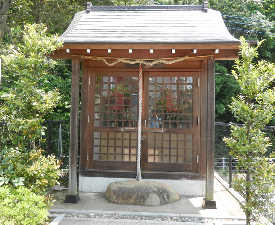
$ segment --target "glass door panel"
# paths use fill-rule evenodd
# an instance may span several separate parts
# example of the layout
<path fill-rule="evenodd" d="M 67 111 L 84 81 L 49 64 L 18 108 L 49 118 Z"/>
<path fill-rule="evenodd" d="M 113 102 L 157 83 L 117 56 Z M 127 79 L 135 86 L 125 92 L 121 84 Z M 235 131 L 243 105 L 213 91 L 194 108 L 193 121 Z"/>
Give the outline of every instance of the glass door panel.
<path fill-rule="evenodd" d="M 193 77 L 151 77 L 150 75 L 149 80 L 148 109 L 148 114 L 149 128 L 161 128 L 182 129 L 186 128 L 188 129 L 192 128 L 193 112 L 193 103 L 192 105 L 193 97 Z"/>
<path fill-rule="evenodd" d="M 94 113 L 95 111 L 94 118 L 94 127 L 137 127 L 137 121 L 138 93 L 136 89 L 136 85 L 138 85 L 137 77 L 131 77 L 96 76 L 95 80 Z"/>

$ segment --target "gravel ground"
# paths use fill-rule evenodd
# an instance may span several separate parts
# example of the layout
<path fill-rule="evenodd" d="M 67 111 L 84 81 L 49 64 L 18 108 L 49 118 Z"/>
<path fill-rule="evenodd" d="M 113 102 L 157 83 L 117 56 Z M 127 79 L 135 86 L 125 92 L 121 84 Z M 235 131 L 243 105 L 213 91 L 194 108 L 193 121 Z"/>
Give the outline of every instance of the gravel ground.
<path fill-rule="evenodd" d="M 245 224 L 245 220 L 237 218 L 236 219 L 232 218 L 204 218 L 188 216 L 172 216 L 140 215 L 131 215 L 109 214 L 98 214 L 90 213 L 92 214 L 82 213 L 65 213 L 65 217 L 69 219 L 70 218 L 88 219 L 89 218 L 97 219 L 112 220 L 126 220 L 138 221 L 167 222 L 171 222 L 192 223 L 196 223 L 219 224 L 219 222 L 222 224 Z M 51 212 L 57 214 L 61 214 L 58 212 Z"/>

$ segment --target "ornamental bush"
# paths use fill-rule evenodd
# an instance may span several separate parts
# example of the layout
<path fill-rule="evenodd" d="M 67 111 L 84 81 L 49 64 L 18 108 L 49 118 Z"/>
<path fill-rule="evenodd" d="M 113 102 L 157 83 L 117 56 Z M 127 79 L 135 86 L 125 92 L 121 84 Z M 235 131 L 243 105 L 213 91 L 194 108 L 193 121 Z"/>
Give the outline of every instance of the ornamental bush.
<path fill-rule="evenodd" d="M 42 150 L 36 148 L 36 144 L 38 140 L 43 140 L 44 129 L 43 122 L 46 115 L 56 107 L 60 97 L 60 95 L 57 89 L 47 90 L 43 84 L 49 82 L 48 77 L 56 62 L 49 57 L 58 48 L 62 46 L 62 41 L 55 35 L 49 35 L 46 31 L 46 27 L 41 24 L 35 24 L 33 25 L 26 25 L 22 31 L 23 37 L 22 41 L 16 45 L 9 45 L 4 47 L 1 51 L 1 57 L 3 64 L 3 75 L 2 84 L 0 87 L 0 122 L 5 121 L 5 128 L 0 139 L 0 202 L 0 224 L 42 224 L 47 217 L 50 202 L 48 197 L 45 197 L 46 191 L 56 184 L 59 176 L 59 162 L 52 156 L 46 157 L 42 155 Z"/>
<path fill-rule="evenodd" d="M 26 150 L 22 151 L 15 149 L 4 150 L 0 155 L 0 159 L 2 162 L 0 165 L 0 186 L 4 184 L 9 184 L 15 187 L 22 185 L 28 188 L 35 193 L 41 194 L 45 194 L 47 190 L 48 190 L 57 183 L 60 173 L 59 167 L 60 167 L 58 160 L 56 160 L 54 156 L 48 156 L 46 157 L 42 155 L 42 150 Z"/>
<path fill-rule="evenodd" d="M 37 195 L 27 188 L 21 186 L 18 188 L 11 188 L 11 186 L 5 185 L 0 188 L 0 207 L 1 211 L 0 216 L 0 224 L 7 225 L 28 225 L 33 224 L 37 225 L 42 224 L 47 220 L 48 212 L 48 204 L 44 196 Z"/>

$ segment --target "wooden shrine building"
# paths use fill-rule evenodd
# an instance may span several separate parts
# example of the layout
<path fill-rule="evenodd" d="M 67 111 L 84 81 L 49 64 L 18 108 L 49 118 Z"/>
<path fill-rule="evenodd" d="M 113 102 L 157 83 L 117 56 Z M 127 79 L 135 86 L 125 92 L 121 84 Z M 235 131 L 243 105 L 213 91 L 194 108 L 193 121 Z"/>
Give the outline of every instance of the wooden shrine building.
<path fill-rule="evenodd" d="M 69 27 L 61 37 L 65 45 L 55 52 L 53 58 L 64 59 L 72 59 L 72 69 L 70 155 L 70 166 L 69 189 L 66 202 L 78 202 L 78 191 L 95 192 L 104 192 L 108 184 L 116 180 L 135 179 L 140 167 L 141 179 L 151 179 L 169 183 L 180 195 L 192 195 L 205 196 L 205 207 L 216 207 L 213 198 L 214 172 L 214 129 L 215 95 L 214 91 L 215 79 L 215 60 L 232 60 L 238 57 L 239 40 L 232 37 L 225 26 L 220 12 L 207 8 L 207 1 L 202 5 L 135 6 L 117 6 L 95 7 L 87 2 L 87 9 L 76 14 Z M 79 151 L 79 181 L 77 177 L 77 160 Z M 80 107 L 80 135 L 78 132 L 79 111 Z M 80 136 L 80 152 L 78 148 L 78 135 Z M 79 92 L 81 96 L 81 108 L 79 101 Z M 83 69 L 80 81 L 80 68 Z"/>

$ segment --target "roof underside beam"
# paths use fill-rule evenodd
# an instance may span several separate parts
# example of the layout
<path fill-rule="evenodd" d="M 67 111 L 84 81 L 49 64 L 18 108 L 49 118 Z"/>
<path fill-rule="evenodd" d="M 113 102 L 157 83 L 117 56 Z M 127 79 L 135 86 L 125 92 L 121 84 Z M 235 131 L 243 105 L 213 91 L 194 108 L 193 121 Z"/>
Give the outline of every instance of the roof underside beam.
<path fill-rule="evenodd" d="M 233 42 L 232 43 L 228 42 L 229 43 L 176 43 L 169 44 L 157 43 L 141 43 L 137 44 L 133 43 L 107 43 L 109 44 L 101 43 L 84 43 L 86 44 L 78 43 L 64 43 L 63 47 L 59 48 L 62 49 L 186 49 L 195 49 L 193 48 L 200 49 L 239 49 L 239 43 Z"/>
<path fill-rule="evenodd" d="M 238 49 L 224 49 L 218 47 L 219 51 L 215 50 L 218 48 L 204 49 L 196 48 L 197 50 L 195 53 L 193 48 L 187 49 L 181 49 L 174 46 L 174 48 L 173 47 L 165 49 L 160 49 L 155 46 L 147 49 L 127 48 L 121 49 L 117 49 L 113 46 L 109 46 L 108 48 L 102 49 L 94 49 L 90 47 L 79 49 L 70 48 L 70 46 L 66 49 L 61 49 L 55 52 L 51 57 L 55 59 L 61 59 L 84 58 L 84 56 L 106 57 L 121 58 L 128 58 L 145 59 L 145 55 L 147 59 L 172 58 L 189 56 L 191 60 L 200 60 L 204 57 L 211 57 L 217 60 L 234 60 L 238 58 Z M 150 49 L 153 49 L 153 53 L 150 53 Z M 175 53 L 172 53 L 172 49 L 175 49 Z M 132 50 L 130 54 L 129 49 L 133 49 Z M 111 49 L 111 51 L 108 52 L 108 49 Z M 87 49 L 90 49 L 88 53 Z"/>

